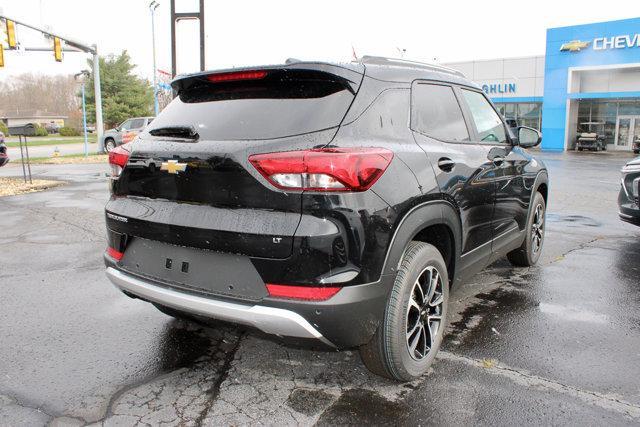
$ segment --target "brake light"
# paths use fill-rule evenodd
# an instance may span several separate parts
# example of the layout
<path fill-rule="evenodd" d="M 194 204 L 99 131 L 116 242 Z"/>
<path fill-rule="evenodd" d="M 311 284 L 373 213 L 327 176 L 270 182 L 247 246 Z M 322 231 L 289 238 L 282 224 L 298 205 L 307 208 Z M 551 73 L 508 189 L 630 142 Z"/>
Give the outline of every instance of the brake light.
<path fill-rule="evenodd" d="M 120 261 L 123 257 L 124 253 L 117 250 L 111 247 L 108 247 L 107 249 L 107 253 L 109 256 L 117 261 Z"/>
<path fill-rule="evenodd" d="M 379 179 L 390 163 L 394 154 L 388 150 L 380 148 L 324 148 L 307 150 L 250 155 L 249 160 L 264 177 L 277 188 L 290 190 L 359 192 L 367 190 Z"/>
<path fill-rule="evenodd" d="M 266 284 L 268 295 L 272 297 L 316 301 L 322 301 L 327 300 L 335 295 L 342 287 L 315 287 L 291 285 L 271 284 Z"/>
<path fill-rule="evenodd" d="M 125 144 L 115 148 L 109 152 L 109 164 L 111 168 L 112 172 L 112 177 L 118 177 L 126 165 L 128 161 L 130 155 L 130 151 L 129 144 Z"/>
<path fill-rule="evenodd" d="M 206 77 L 209 81 L 214 82 L 225 82 L 245 80 L 257 80 L 266 77 L 267 73 L 266 71 L 241 71 L 239 72 L 233 72 L 214 74 L 209 75 Z"/>

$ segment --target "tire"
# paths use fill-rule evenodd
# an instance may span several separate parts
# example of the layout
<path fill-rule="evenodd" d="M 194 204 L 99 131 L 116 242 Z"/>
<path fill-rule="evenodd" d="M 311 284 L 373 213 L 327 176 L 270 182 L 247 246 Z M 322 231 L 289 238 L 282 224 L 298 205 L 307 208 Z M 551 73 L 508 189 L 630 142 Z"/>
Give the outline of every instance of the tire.
<path fill-rule="evenodd" d="M 581 152 L 582 150 L 583 152 L 583 148 L 582 147 L 578 147 L 577 150 Z"/>
<path fill-rule="evenodd" d="M 105 149 L 108 153 L 109 152 L 116 148 L 116 145 L 114 139 L 110 138 L 107 138 L 105 141 Z"/>
<path fill-rule="evenodd" d="M 446 266 L 441 254 L 434 246 L 421 242 L 413 241 L 408 246 L 405 252 L 387 303 L 384 318 L 370 342 L 360 347 L 360 355 L 366 367 L 375 374 L 399 381 L 411 381 L 423 375 L 430 367 L 440 347 L 445 330 L 449 295 L 449 281 Z M 426 294 L 426 298 L 421 297 Z"/>
<path fill-rule="evenodd" d="M 507 256 L 512 265 L 520 267 L 528 267 L 536 264 L 541 253 L 544 241 L 546 212 L 546 203 L 541 193 L 537 192 L 533 199 L 531 212 L 527 221 L 526 236 L 520 248 L 508 253 Z"/>

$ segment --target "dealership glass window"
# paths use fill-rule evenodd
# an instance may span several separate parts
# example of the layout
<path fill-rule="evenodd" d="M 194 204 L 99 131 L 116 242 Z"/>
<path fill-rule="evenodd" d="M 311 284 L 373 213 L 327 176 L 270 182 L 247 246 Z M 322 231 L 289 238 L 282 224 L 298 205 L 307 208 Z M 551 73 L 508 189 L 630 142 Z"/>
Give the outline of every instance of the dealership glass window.
<path fill-rule="evenodd" d="M 640 115 L 640 99 L 626 99 L 622 100 L 580 100 L 578 107 L 578 132 L 593 132 L 603 134 L 606 144 L 614 144 L 617 118 L 622 115 Z"/>
<path fill-rule="evenodd" d="M 640 102 L 636 101 L 636 102 L 631 101 L 633 102 L 620 102 L 619 105 L 618 111 L 618 115 L 636 115 L 640 116 Z"/>
<path fill-rule="evenodd" d="M 501 115 L 508 119 L 514 119 L 519 126 L 528 126 L 540 130 L 541 126 L 542 103 L 501 103 L 496 105 Z"/>
<path fill-rule="evenodd" d="M 517 120 L 519 125 L 531 127 L 536 129 L 540 129 L 541 107 L 541 103 L 523 103 L 518 105 L 518 118 Z"/>

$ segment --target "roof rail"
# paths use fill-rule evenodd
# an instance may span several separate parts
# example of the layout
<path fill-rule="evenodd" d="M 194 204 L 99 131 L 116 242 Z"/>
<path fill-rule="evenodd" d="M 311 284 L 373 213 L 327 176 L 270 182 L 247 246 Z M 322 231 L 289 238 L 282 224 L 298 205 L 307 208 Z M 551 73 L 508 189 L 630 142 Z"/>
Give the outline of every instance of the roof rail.
<path fill-rule="evenodd" d="M 459 76 L 464 78 L 466 76 L 461 72 L 454 69 L 439 65 L 424 63 L 402 59 L 376 56 L 362 56 L 358 61 L 364 64 L 382 65 L 406 67 L 423 69 L 432 71 L 443 72 Z"/>

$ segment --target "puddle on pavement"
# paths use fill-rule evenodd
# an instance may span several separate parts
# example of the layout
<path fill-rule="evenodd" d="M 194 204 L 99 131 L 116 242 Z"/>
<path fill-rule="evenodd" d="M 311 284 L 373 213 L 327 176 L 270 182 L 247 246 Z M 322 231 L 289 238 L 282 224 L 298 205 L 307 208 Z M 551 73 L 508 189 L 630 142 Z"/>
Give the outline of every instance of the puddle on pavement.
<path fill-rule="evenodd" d="M 212 338 L 208 336 L 213 331 L 206 331 L 200 328 L 196 329 L 189 328 L 185 328 L 183 321 L 170 321 L 160 344 L 158 348 L 163 349 L 159 353 L 158 368 L 162 371 L 166 372 L 185 367 L 189 367 L 198 359 L 208 354 L 212 346 L 216 344 Z"/>
<path fill-rule="evenodd" d="M 296 389 L 288 397 L 286 404 L 297 412 L 310 416 L 318 414 L 330 405 L 335 398 L 334 396 L 325 392 L 320 390 L 302 389 Z"/>
<path fill-rule="evenodd" d="M 454 313 L 454 317 L 460 319 L 449 324 L 446 331 L 444 347 L 456 346 L 460 346 L 467 342 L 473 343 L 487 334 L 498 334 L 501 332 L 488 328 L 478 328 L 481 324 L 493 318 L 498 317 L 517 310 L 524 310 L 536 304 L 524 293 L 520 291 L 514 283 L 510 282 L 506 283 L 491 291 L 476 295 L 472 304 L 466 307 L 463 311 L 458 314 Z"/>
<path fill-rule="evenodd" d="M 402 421 L 406 417 L 409 412 L 407 405 L 401 402 L 393 402 L 383 397 L 374 391 L 359 389 L 352 389 L 344 392 L 336 402 L 321 415 L 316 425 L 320 426 L 353 424 L 362 425 L 384 425 L 391 424 L 396 425 Z"/>
<path fill-rule="evenodd" d="M 539 303 L 539 309 L 541 313 L 558 317 L 566 321 L 572 321 L 602 324 L 606 324 L 610 322 L 610 318 L 608 315 L 574 307 L 556 304 L 546 303 Z"/>

